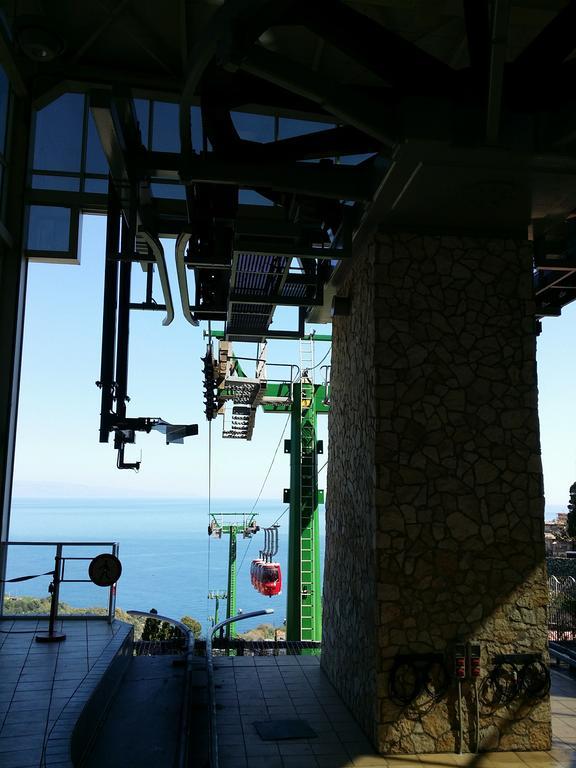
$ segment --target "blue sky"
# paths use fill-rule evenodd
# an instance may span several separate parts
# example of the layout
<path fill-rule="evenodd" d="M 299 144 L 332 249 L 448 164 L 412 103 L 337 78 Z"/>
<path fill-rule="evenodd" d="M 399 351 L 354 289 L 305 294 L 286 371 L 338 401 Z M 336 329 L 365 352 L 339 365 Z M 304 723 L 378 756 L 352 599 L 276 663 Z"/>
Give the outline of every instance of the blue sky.
<path fill-rule="evenodd" d="M 104 230 L 104 217 L 83 218 L 81 266 L 36 264 L 30 266 L 15 478 L 15 495 L 205 497 L 207 493 L 208 426 L 203 414 L 201 366 L 200 358 L 206 348 L 201 328 L 192 328 L 182 317 L 175 294 L 176 318 L 170 327 L 161 326 L 162 313 L 132 313 L 129 394 L 129 415 L 159 416 L 176 423 L 199 423 L 200 434 L 181 445 L 165 446 L 162 434 L 138 435 L 136 447 L 127 447 L 127 460 L 143 457 L 141 473 L 116 470 L 113 447 L 98 443 L 100 394 L 94 383 L 99 377 Z M 576 414 L 573 407 L 576 384 L 576 305 L 567 307 L 560 318 L 545 319 L 538 345 L 540 421 L 546 498 L 549 507 L 566 505 L 569 486 L 576 478 Z M 221 439 L 221 418 L 213 422 L 213 497 L 255 499 L 286 423 L 286 415 L 259 413 L 252 442 Z M 262 497 L 281 501 L 283 488 L 289 485 L 288 459 L 281 447 Z M 298 343 L 281 341 L 270 344 L 271 361 L 298 363 Z M 173 292 L 177 285 L 173 268 L 173 241 L 164 242 Z M 253 357 L 256 345 L 236 345 L 237 352 Z M 329 343 L 316 343 L 317 361 L 329 350 Z M 327 418 L 320 416 L 320 437 L 327 441 Z M 134 268 L 134 280 L 138 291 L 141 270 Z M 329 325 L 317 329 L 328 334 Z"/>

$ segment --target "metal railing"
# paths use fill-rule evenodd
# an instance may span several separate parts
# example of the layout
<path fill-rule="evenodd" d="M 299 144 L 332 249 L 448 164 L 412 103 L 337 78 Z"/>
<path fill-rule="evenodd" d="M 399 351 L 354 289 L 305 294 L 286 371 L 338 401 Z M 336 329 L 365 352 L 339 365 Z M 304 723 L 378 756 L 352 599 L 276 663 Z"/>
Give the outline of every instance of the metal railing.
<path fill-rule="evenodd" d="M 255 617 L 274 613 L 274 609 L 263 609 L 239 614 L 224 620 L 215 625 L 207 632 L 206 641 L 206 660 L 208 680 L 209 708 L 210 746 L 210 768 L 219 768 L 219 760 L 216 709 L 216 697 L 212 651 L 212 644 L 213 636 L 222 628 L 229 624 Z"/>
<path fill-rule="evenodd" d="M 192 665 L 195 639 L 193 633 L 188 626 L 177 620 L 155 613 L 129 609 L 128 614 L 132 616 L 150 619 L 160 622 L 166 622 L 179 629 L 185 639 L 186 646 L 185 653 L 185 675 L 180 727 L 180 737 L 178 755 L 178 768 L 186 768 L 190 761 L 192 715 L 191 678 L 193 669 Z"/>
<path fill-rule="evenodd" d="M 51 596 L 56 606 L 56 618 L 63 618 L 58 612 L 60 596 L 59 592 L 61 584 L 82 583 L 92 583 L 89 578 L 66 578 L 66 562 L 71 561 L 86 561 L 86 573 L 88 569 L 88 563 L 98 554 L 106 550 L 118 558 L 119 546 L 118 542 L 55 542 L 9 541 L 0 543 L 0 619 L 37 619 L 48 614 L 26 613 L 13 614 L 6 610 L 6 604 L 5 592 L 10 583 L 21 583 L 30 580 L 43 577 L 52 577 L 51 592 L 48 587 L 45 593 L 47 597 Z M 9 551 L 9 547 L 51 547 L 54 553 L 53 558 L 54 565 L 52 570 L 37 574 L 18 574 L 11 578 L 5 577 Z M 108 588 L 107 610 L 106 614 L 85 613 L 79 614 L 64 614 L 66 619 L 80 618 L 84 619 L 89 618 L 106 619 L 110 624 L 114 619 L 116 604 L 116 583 Z M 74 554 L 66 555 L 66 548 L 101 548 L 90 556 L 81 557 Z"/>
<path fill-rule="evenodd" d="M 553 641 L 576 641 L 576 579 L 570 576 L 560 577 L 550 576 L 548 580 L 549 598 L 549 639 Z"/>

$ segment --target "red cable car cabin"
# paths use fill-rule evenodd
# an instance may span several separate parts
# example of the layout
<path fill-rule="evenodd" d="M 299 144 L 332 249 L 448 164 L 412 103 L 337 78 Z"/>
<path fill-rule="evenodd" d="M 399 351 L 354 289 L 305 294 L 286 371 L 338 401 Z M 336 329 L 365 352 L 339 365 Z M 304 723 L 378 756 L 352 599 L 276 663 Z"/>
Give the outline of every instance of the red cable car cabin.
<path fill-rule="evenodd" d="M 270 597 L 281 593 L 282 581 L 280 563 L 264 563 L 261 572 L 260 590 L 262 594 Z"/>
<path fill-rule="evenodd" d="M 252 586 L 258 591 L 258 581 L 257 576 L 259 567 L 263 562 L 261 558 L 257 558 L 252 561 L 250 568 L 250 575 Z"/>
<path fill-rule="evenodd" d="M 282 583 L 281 568 L 279 563 L 267 562 L 260 558 L 258 558 L 252 561 L 250 568 L 250 575 L 252 584 L 257 591 L 262 594 L 270 597 L 281 593 Z"/>

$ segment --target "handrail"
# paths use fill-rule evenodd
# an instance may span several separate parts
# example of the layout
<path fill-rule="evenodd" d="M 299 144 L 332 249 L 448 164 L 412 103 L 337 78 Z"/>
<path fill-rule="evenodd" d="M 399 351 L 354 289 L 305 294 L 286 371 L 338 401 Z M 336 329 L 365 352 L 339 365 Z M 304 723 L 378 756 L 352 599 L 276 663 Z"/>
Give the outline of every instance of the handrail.
<path fill-rule="evenodd" d="M 97 541 L 14 541 L 0 541 L 0 565 L 1 577 L 5 575 L 8 548 L 15 546 L 42 547 L 51 547 L 56 548 L 56 553 L 61 552 L 64 547 L 109 547 L 113 555 L 118 556 L 119 548 L 118 542 L 108 541 L 103 542 Z M 108 608 L 107 621 L 111 624 L 114 619 L 116 600 L 116 594 L 115 583 L 108 588 Z M 5 582 L 0 579 L 0 618 L 12 618 L 11 614 L 4 614 L 4 598 Z M 67 557 L 63 555 L 60 559 L 62 563 L 62 576 L 64 576 L 64 569 L 65 561 L 70 559 L 77 560 L 92 560 L 92 557 Z M 60 578 L 59 583 L 89 583 L 91 579 L 72 579 Z M 31 618 L 37 618 L 39 614 L 18 614 L 18 618 L 24 619 Z M 58 604 L 56 599 L 54 621 L 58 619 Z M 97 614 L 82 614 L 83 618 L 97 617 Z M 71 615 L 65 618 L 75 618 Z M 98 618 L 102 618 L 99 614 Z"/>
<path fill-rule="evenodd" d="M 68 546 L 117 546 L 118 542 L 81 541 L 83 542 L 57 541 L 44 541 L 40 542 L 24 541 L 0 541 L 0 547 L 7 546 L 17 546 L 21 545 L 32 546 L 55 546 L 59 545 Z"/>
<path fill-rule="evenodd" d="M 212 643 L 213 635 L 222 628 L 227 625 L 238 621 L 255 617 L 274 613 L 274 609 L 265 609 L 244 613 L 238 614 L 222 621 L 217 624 L 207 633 L 206 642 L 206 659 L 208 678 L 209 704 L 210 710 L 209 724 L 210 730 L 210 764 L 211 768 L 218 768 L 219 764 L 218 753 L 218 744 L 216 724 L 216 702 L 213 665 L 212 656 Z"/>
<path fill-rule="evenodd" d="M 186 659 L 183 701 L 181 712 L 180 740 L 179 749 L 178 764 L 179 768 L 186 768 L 189 762 L 189 752 L 191 737 L 191 689 L 192 661 L 194 654 L 194 648 L 195 640 L 192 630 L 180 621 L 155 613 L 133 610 L 128 610 L 127 613 L 132 616 L 144 617 L 166 622 L 180 629 L 186 637 L 186 650 L 185 655 Z"/>

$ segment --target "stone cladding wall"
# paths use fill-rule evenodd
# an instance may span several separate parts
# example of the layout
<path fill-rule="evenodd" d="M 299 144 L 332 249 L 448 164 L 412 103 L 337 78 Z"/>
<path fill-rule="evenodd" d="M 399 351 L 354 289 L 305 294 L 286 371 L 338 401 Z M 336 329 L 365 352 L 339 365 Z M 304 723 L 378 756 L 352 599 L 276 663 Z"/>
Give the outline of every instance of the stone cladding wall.
<path fill-rule="evenodd" d="M 374 730 L 377 715 L 376 682 L 377 647 L 376 634 L 378 605 L 375 560 L 376 523 L 375 504 L 377 479 L 375 461 L 375 372 L 373 362 L 375 335 L 373 316 L 374 298 L 374 250 L 358 265 L 356 276 L 362 288 L 353 294 L 351 317 L 333 319 L 332 367 L 338 372 L 331 389 L 330 434 L 328 472 L 327 487 L 331 488 L 327 504 L 326 522 L 326 543 L 323 600 L 323 648 L 321 663 L 360 723 L 374 741 L 376 734 Z"/>
<path fill-rule="evenodd" d="M 389 672 L 398 653 L 452 653 L 455 643 L 473 641 L 481 645 L 483 687 L 495 653 L 547 652 L 547 592 L 544 547 L 544 507 L 539 440 L 531 250 L 529 244 L 514 241 L 378 234 L 347 285 L 352 301 L 351 317 L 339 318 L 334 326 L 325 587 L 323 666 L 382 753 L 449 752 L 458 749 L 458 711 L 455 685 L 437 703 L 424 696 L 409 708 L 396 705 L 389 697 Z M 550 748 L 550 705 L 546 697 L 538 701 L 516 701 L 508 706 L 480 706 L 480 749 L 529 750 Z M 476 747 L 475 698 L 471 684 L 464 683 L 463 751 Z M 352 642 L 367 643 L 353 653 Z"/>

